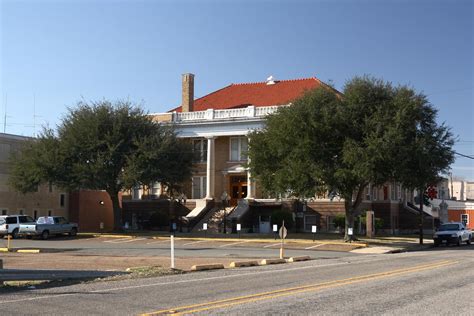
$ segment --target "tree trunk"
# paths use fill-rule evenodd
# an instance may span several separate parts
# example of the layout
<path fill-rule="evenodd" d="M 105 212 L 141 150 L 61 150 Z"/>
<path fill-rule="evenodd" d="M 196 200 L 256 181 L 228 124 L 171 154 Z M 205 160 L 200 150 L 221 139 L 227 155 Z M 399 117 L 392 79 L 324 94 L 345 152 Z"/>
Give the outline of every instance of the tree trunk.
<path fill-rule="evenodd" d="M 419 227 L 419 244 L 422 245 L 423 245 L 423 228 L 424 216 L 423 212 L 424 196 L 424 190 L 422 189 L 420 189 L 419 197 L 420 201 L 420 217 L 419 222 L 420 220 Z"/>
<path fill-rule="evenodd" d="M 351 200 L 345 199 L 345 234 L 344 239 L 346 242 L 349 241 L 354 241 L 355 239 L 353 234 L 351 235 L 348 234 L 349 230 L 349 228 L 352 228 L 353 232 L 355 217 L 355 210 L 354 208 Z"/>
<path fill-rule="evenodd" d="M 119 232 L 123 230 L 122 221 L 122 209 L 119 202 L 119 192 L 108 192 L 109 195 L 112 201 L 113 210 L 114 226 L 114 231 Z"/>

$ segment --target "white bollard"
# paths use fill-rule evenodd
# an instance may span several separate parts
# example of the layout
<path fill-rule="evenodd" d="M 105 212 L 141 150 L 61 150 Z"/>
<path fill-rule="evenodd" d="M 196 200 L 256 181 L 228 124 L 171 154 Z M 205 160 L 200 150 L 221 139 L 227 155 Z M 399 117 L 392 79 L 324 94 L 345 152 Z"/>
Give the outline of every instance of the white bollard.
<path fill-rule="evenodd" d="M 175 265 L 174 250 L 174 235 L 171 235 L 171 244 L 170 242 L 171 246 L 171 269 L 175 269 Z"/>

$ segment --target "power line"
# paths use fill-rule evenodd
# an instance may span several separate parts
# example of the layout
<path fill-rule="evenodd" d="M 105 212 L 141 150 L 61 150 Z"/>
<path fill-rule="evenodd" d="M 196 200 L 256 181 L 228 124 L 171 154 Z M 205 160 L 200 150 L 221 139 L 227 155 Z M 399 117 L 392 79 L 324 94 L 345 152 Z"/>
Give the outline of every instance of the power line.
<path fill-rule="evenodd" d="M 457 152 L 453 152 L 456 154 L 463 157 L 470 159 L 474 159 L 474 156 L 465 155 Z"/>

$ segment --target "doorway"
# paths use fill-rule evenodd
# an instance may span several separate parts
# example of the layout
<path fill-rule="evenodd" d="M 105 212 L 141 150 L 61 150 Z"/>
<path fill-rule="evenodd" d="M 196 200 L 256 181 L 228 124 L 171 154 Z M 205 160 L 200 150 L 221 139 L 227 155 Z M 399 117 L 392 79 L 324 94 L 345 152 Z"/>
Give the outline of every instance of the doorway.
<path fill-rule="evenodd" d="M 247 195 L 247 176 L 231 176 L 230 179 L 230 193 L 231 191 L 230 198 L 230 202 L 233 206 L 237 205 L 238 200 L 246 197 Z"/>

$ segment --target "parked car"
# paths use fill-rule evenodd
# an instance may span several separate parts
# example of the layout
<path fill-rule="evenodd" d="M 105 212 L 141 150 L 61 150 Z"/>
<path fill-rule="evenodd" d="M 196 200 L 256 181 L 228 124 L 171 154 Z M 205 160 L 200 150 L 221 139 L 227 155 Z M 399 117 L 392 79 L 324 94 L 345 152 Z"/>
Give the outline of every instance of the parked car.
<path fill-rule="evenodd" d="M 78 225 L 75 223 L 69 223 L 64 217 L 56 216 L 47 216 L 43 217 L 39 217 L 36 223 L 20 225 L 19 234 L 23 236 L 39 236 L 43 239 L 48 239 L 51 235 L 55 235 L 68 234 L 71 236 L 76 236 L 78 231 Z"/>
<path fill-rule="evenodd" d="M 442 224 L 434 235 L 433 238 L 435 247 L 439 246 L 440 244 L 444 242 L 447 244 L 453 243 L 459 246 L 464 242 L 471 245 L 472 237 L 472 232 L 466 228 L 464 224 L 460 222 L 452 222 L 450 223 Z"/>
<path fill-rule="evenodd" d="M 2 238 L 6 235 L 10 235 L 14 238 L 17 238 L 19 234 L 19 228 L 21 224 L 32 224 L 36 222 L 32 217 L 24 215 L 2 215 L 0 218 L 0 238 Z"/>

